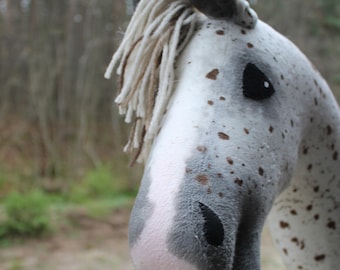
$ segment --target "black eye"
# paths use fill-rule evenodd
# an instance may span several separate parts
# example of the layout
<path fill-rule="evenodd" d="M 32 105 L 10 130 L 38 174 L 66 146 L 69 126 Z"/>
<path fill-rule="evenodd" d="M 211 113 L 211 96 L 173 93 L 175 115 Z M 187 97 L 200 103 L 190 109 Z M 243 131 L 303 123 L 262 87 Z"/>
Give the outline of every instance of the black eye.
<path fill-rule="evenodd" d="M 270 97 L 274 94 L 275 91 L 273 85 L 263 72 L 259 69 L 254 64 L 248 63 L 245 68 L 243 75 L 243 95 L 248 98 L 250 98 L 254 100 L 261 100 L 266 99 Z"/>

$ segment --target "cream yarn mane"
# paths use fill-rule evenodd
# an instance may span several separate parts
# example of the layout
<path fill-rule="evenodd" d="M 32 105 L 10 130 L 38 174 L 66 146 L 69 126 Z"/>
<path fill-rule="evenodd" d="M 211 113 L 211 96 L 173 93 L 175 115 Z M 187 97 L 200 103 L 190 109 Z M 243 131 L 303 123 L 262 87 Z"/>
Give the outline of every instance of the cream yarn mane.
<path fill-rule="evenodd" d="M 119 93 L 115 101 L 118 105 L 120 114 L 125 114 L 125 121 L 129 123 L 133 122 L 133 127 L 131 131 L 129 141 L 123 150 L 132 154 L 132 163 L 145 161 L 149 153 L 152 143 L 160 128 L 161 121 L 172 93 L 174 81 L 174 66 L 176 58 L 191 38 L 199 15 L 187 0 L 141 0 L 132 18 L 121 43 L 114 55 L 105 73 L 105 78 L 110 78 L 114 68 L 119 63 L 117 71 L 120 82 L 120 88 Z"/>

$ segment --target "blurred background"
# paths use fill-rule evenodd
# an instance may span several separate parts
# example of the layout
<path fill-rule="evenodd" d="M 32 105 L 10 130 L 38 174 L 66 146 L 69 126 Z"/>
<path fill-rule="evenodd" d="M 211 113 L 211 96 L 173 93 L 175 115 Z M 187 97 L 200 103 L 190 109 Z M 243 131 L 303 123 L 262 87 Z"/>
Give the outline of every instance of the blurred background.
<path fill-rule="evenodd" d="M 116 91 L 115 79 L 108 81 L 103 78 L 104 71 L 121 39 L 129 19 L 126 11 L 131 9 L 129 0 L 0 0 L 0 269 L 71 269 L 131 269 L 127 250 L 126 229 L 129 212 L 135 196 L 142 171 L 142 166 L 128 167 L 128 157 L 121 152 L 127 138 L 129 127 L 124 124 L 113 103 Z M 267 1 L 261 0 L 255 8 L 261 18 L 296 43 L 319 69 L 329 83 L 336 96 L 340 100 L 340 6 L 337 0 L 303 0 Z M 265 233 L 264 239 L 264 269 L 284 269 L 271 248 L 270 241 Z"/>

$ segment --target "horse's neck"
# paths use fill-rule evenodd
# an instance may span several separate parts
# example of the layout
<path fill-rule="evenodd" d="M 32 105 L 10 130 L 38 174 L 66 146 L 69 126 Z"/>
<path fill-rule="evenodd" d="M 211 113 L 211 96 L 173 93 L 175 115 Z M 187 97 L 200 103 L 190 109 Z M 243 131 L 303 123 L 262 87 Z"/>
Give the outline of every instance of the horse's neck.
<path fill-rule="evenodd" d="M 300 196 L 323 201 L 324 196 L 332 194 L 335 198 L 339 196 L 340 186 L 340 166 L 338 154 L 340 151 L 340 114 L 339 107 L 331 91 L 326 84 L 322 85 L 323 81 L 315 82 L 317 93 L 311 94 L 310 99 L 313 101 L 307 106 L 311 109 L 305 123 L 306 127 L 303 132 L 299 150 L 299 158 L 295 174 L 292 181 L 291 190 L 297 192 Z M 297 187 L 301 187 L 300 192 L 296 191 Z"/>
<path fill-rule="evenodd" d="M 310 109 L 304 124 L 305 127 L 302 133 L 302 140 L 300 144 L 299 155 L 299 159 L 294 177 L 292 182 L 291 189 L 294 190 L 296 185 L 306 188 L 313 186 L 313 194 L 328 190 L 333 182 L 338 182 L 338 192 L 333 194 L 339 194 L 340 182 L 340 165 L 338 157 L 340 150 L 340 114 L 339 107 L 331 91 L 327 85 L 322 79 L 320 82 L 314 81 L 316 86 L 315 91 L 310 94 L 310 102 L 306 107 Z M 302 195 L 306 192 L 302 189 L 300 193 Z M 334 178 L 334 181 L 329 180 Z"/>
<path fill-rule="evenodd" d="M 291 184 L 277 199 L 270 217 L 270 225 L 275 241 L 283 254 L 283 257 L 290 269 L 336 269 L 340 262 L 340 165 L 339 161 L 340 145 L 340 119 L 339 108 L 327 85 L 319 86 L 315 80 L 316 90 L 309 95 L 310 103 L 307 107 L 311 108 L 304 124 L 307 128 L 304 129 L 299 151 L 299 160 Z"/>

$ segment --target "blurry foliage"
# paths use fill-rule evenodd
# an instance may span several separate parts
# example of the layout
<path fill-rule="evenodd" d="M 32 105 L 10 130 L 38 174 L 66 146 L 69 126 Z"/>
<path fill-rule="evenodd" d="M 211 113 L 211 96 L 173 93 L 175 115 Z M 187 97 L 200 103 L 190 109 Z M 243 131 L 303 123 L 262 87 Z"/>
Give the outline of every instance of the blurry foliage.
<path fill-rule="evenodd" d="M 124 1 L 98 0 L 60 0 L 56 1 L 34 0 L 0 0 L 0 71 L 0 158 L 8 168 L 15 170 L 26 170 L 37 180 L 74 179 L 82 175 L 83 170 L 90 166 L 97 166 L 103 161 L 113 156 L 115 152 L 121 152 L 121 137 L 125 136 L 120 119 L 112 105 L 115 92 L 115 80 L 108 81 L 103 78 L 103 74 L 115 48 L 115 41 L 119 41 L 118 28 L 122 26 L 125 16 Z"/>
<path fill-rule="evenodd" d="M 48 209 L 50 203 L 50 199 L 40 191 L 33 191 L 26 194 L 22 194 L 13 192 L 3 201 L 6 218 L 0 225 L 0 240 L 6 237 L 31 236 L 40 236 L 49 231 L 51 227 Z"/>
<path fill-rule="evenodd" d="M 119 197 L 119 195 L 131 196 L 135 195 L 136 186 L 129 186 L 129 175 L 127 172 L 128 168 L 123 165 L 117 165 L 113 168 L 107 165 L 102 165 L 87 172 L 79 183 L 74 183 L 69 193 L 69 200 L 75 202 L 81 202 L 83 203 L 90 200 L 96 200 L 102 198 L 110 199 Z M 121 170 L 117 170 L 118 167 Z"/>
<path fill-rule="evenodd" d="M 86 213 L 88 217 L 96 219 L 104 219 L 110 216 L 115 209 L 118 209 L 126 207 L 131 207 L 133 202 L 132 198 L 133 198 L 131 194 L 120 194 L 115 196 L 114 200 L 111 198 L 112 199 L 102 198 L 99 200 L 91 200 L 93 201 L 88 200 L 88 201 L 82 204 L 82 206 L 86 209 Z"/>
<path fill-rule="evenodd" d="M 322 0 L 324 1 L 320 1 L 321 9 L 322 7 L 323 18 L 323 22 L 324 26 L 334 31 L 340 31 L 340 8 L 339 1 L 335 0 Z"/>
<path fill-rule="evenodd" d="M 115 179 L 112 171 L 106 166 L 101 166 L 84 175 L 84 176 L 81 182 L 73 186 L 71 194 L 71 200 L 78 202 L 82 202 L 88 200 L 89 198 L 94 199 L 102 197 L 111 197 L 121 191 L 117 186 L 117 182 L 113 180 Z"/>
<path fill-rule="evenodd" d="M 123 167 L 120 163 L 127 162 L 123 160 L 116 165 L 120 170 L 113 169 L 112 166 L 104 165 L 91 169 L 86 172 L 81 180 L 72 181 L 72 185 L 61 193 L 47 193 L 33 187 L 23 190 L 20 182 L 14 183 L 4 196 L 0 196 L 0 246 L 6 244 L 11 244 L 11 241 L 23 237 L 33 237 L 42 236 L 52 231 L 61 220 L 68 218 L 68 212 L 74 209 L 79 209 L 79 204 L 89 217 L 96 218 L 104 218 L 110 215 L 115 208 L 130 206 L 132 201 L 136 194 L 136 190 L 135 185 L 129 186 L 127 167 Z M 1 180 L 0 176 L 0 190 L 2 184 L 7 182 Z M 21 192 L 14 191 L 21 190 Z"/>

